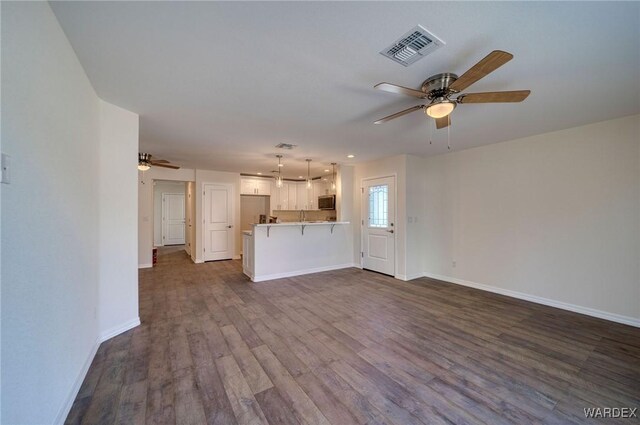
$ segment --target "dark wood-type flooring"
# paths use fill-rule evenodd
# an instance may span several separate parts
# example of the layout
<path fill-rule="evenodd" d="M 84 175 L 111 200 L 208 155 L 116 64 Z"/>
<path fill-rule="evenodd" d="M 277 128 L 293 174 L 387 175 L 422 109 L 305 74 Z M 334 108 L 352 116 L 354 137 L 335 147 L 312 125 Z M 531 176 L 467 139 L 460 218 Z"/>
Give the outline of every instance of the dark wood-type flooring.
<path fill-rule="evenodd" d="M 640 407 L 640 329 L 429 279 L 404 282 L 367 271 L 349 269 L 252 284 L 243 276 L 239 260 L 193 265 L 182 251 L 168 250 L 154 269 L 140 270 L 140 310 L 142 325 L 101 344 L 66 422 L 70 424 L 394 424 L 638 423 L 638 419 L 585 420 L 584 407 Z"/>

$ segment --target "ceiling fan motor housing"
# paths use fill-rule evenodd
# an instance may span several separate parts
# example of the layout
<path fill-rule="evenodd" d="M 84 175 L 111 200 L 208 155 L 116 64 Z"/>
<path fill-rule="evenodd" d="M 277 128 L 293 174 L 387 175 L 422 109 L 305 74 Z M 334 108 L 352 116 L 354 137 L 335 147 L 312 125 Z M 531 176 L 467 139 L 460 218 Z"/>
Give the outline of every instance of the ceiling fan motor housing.
<path fill-rule="evenodd" d="M 423 92 L 427 93 L 429 99 L 433 99 L 441 97 L 445 97 L 452 93 L 449 87 L 452 83 L 458 79 L 458 75 L 451 73 L 441 73 L 432 76 L 423 82 L 421 89 Z"/>

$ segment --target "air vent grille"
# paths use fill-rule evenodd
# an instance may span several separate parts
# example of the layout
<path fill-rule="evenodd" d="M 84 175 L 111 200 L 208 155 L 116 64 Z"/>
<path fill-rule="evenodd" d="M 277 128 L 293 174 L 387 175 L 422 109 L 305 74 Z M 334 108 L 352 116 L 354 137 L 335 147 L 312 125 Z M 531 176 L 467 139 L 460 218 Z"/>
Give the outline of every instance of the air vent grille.
<path fill-rule="evenodd" d="M 436 50 L 446 44 L 444 42 L 421 26 L 419 25 L 406 33 L 390 46 L 379 53 L 406 67 Z"/>
<path fill-rule="evenodd" d="M 296 145 L 284 143 L 281 143 L 277 145 L 274 147 L 281 149 L 285 149 L 290 150 L 298 146 Z"/>

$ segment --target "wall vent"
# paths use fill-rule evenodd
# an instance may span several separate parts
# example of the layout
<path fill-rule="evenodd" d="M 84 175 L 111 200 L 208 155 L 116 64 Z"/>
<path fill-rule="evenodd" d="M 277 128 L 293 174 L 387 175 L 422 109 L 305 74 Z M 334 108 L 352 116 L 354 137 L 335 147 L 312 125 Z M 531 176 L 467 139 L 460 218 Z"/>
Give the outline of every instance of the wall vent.
<path fill-rule="evenodd" d="M 296 145 L 284 143 L 281 143 L 277 145 L 274 147 L 281 149 L 285 149 L 290 150 L 298 146 Z"/>
<path fill-rule="evenodd" d="M 428 31 L 419 24 L 398 39 L 390 46 L 380 52 L 384 56 L 406 67 L 414 63 L 420 59 L 433 52 L 446 44 L 436 36 Z"/>

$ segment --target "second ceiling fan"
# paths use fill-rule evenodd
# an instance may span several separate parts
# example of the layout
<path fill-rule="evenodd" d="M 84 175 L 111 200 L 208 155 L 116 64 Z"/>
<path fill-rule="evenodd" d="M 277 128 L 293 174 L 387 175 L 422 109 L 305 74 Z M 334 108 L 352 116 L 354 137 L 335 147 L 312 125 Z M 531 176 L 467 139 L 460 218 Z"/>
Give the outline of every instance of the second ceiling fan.
<path fill-rule="evenodd" d="M 497 50 L 492 52 L 459 77 L 452 73 L 444 73 L 433 75 L 423 82 L 421 89 L 417 90 L 384 82 L 377 84 L 374 88 L 388 92 L 407 95 L 422 99 L 428 99 L 429 103 L 415 106 L 377 120 L 375 124 L 383 123 L 418 110 L 424 110 L 425 114 L 435 119 L 437 129 L 448 127 L 451 123 L 450 114 L 458 104 L 477 103 L 488 103 L 521 102 L 529 96 L 530 90 L 492 92 L 459 94 L 463 90 L 511 60 L 514 56 L 507 52 Z"/>

